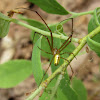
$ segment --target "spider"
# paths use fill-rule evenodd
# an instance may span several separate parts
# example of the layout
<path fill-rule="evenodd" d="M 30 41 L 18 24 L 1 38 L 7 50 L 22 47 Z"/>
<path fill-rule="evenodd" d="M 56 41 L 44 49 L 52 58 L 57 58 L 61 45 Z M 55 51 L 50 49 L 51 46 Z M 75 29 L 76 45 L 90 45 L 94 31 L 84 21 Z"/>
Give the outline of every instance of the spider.
<path fill-rule="evenodd" d="M 51 41 L 49 40 L 47 36 L 44 35 L 37 32 L 34 32 L 41 35 L 45 37 L 46 38 L 50 48 L 51 53 L 45 51 L 39 47 L 38 48 L 42 51 L 48 54 L 54 55 L 53 56 L 50 62 L 49 66 L 46 70 L 40 83 L 41 83 L 49 68 L 54 58 L 54 65 L 57 66 L 59 64 L 60 60 L 60 58 L 66 60 L 69 64 L 72 72 L 72 76 L 70 77 L 72 77 L 74 72 L 71 66 L 69 61 L 66 59 L 60 56 L 67 53 L 69 54 L 73 54 L 74 55 L 73 53 L 69 53 L 67 52 L 61 53 L 61 51 L 62 51 L 71 43 L 73 32 L 73 18 L 68 18 L 71 19 L 72 19 L 72 28 L 71 35 L 67 38 L 69 39 L 65 40 L 65 42 L 59 47 L 61 48 L 54 48 L 53 41 L 53 37 L 51 29 L 49 27 L 46 22 L 42 17 L 37 11 L 31 10 L 27 8 L 15 8 L 18 9 L 24 9 L 32 11 L 36 13 L 41 19 L 49 30 L 50 31 Z M 12 17 L 14 13 L 23 14 L 23 13 L 16 10 L 12 10 L 8 12 L 8 16 L 11 17 Z M 35 37 L 35 34 L 34 35 Z"/>
<path fill-rule="evenodd" d="M 72 77 L 74 72 L 71 66 L 69 61 L 66 59 L 60 56 L 66 53 L 75 55 L 73 53 L 69 53 L 67 52 L 61 53 L 61 51 L 62 51 L 71 43 L 73 32 L 73 18 L 71 18 L 72 20 L 72 28 L 71 35 L 67 38 L 69 39 L 65 40 L 65 42 L 59 47 L 61 48 L 54 48 L 53 43 L 53 37 L 51 29 L 49 27 L 45 21 L 39 13 L 35 11 L 39 16 L 45 24 L 48 29 L 49 29 L 51 37 L 51 41 L 49 40 L 47 36 L 44 35 L 37 32 L 34 32 L 41 35 L 45 37 L 46 38 L 50 48 L 51 53 L 45 51 L 39 47 L 38 48 L 42 51 L 48 54 L 54 55 L 53 56 L 50 62 L 49 66 L 46 70 L 40 83 L 41 83 L 49 68 L 54 58 L 54 65 L 57 66 L 59 64 L 60 60 L 60 58 L 66 60 L 69 64 L 72 72 L 71 79 Z M 35 37 L 35 34 L 34 35 Z"/>

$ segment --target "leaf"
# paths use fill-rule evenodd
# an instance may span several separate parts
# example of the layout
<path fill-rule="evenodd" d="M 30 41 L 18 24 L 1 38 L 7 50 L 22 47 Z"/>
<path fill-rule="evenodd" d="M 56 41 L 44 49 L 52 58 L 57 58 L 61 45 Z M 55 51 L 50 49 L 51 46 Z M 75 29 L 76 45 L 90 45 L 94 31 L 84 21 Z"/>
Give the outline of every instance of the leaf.
<path fill-rule="evenodd" d="M 8 18 L 10 17 L 3 15 L 1 12 L 0 15 L 0 36 L 1 38 L 6 36 L 9 30 L 9 29 L 11 18 Z"/>
<path fill-rule="evenodd" d="M 76 78 L 75 77 L 72 81 L 72 86 L 74 90 L 75 90 L 78 95 L 78 100 L 87 100 L 87 93 L 86 89 L 81 81 Z M 74 99 L 73 98 L 73 100 L 74 100 Z"/>
<path fill-rule="evenodd" d="M 87 43 L 90 48 L 97 53 L 97 54 L 100 58 L 100 43 L 97 42 L 93 40 L 88 37 L 87 39 Z"/>
<path fill-rule="evenodd" d="M 91 19 L 88 25 L 88 33 L 92 32 L 94 29 L 100 25 L 100 7 L 99 7 L 95 9 L 94 14 Z M 88 37 L 87 42 L 90 48 L 97 53 L 98 56 L 100 56 L 100 49 L 99 51 L 100 47 L 100 31 L 98 34 L 91 39 Z"/>
<path fill-rule="evenodd" d="M 92 31 L 100 25 L 100 7 L 99 7 L 95 9 L 94 14 L 89 22 L 88 27 L 88 33 L 92 32 Z M 95 41 L 100 43 L 100 31 L 97 35 L 92 38 L 92 40 L 96 40 Z"/>
<path fill-rule="evenodd" d="M 28 0 L 28 1 L 33 3 L 39 6 L 40 8 L 48 13 L 56 14 L 65 15 L 69 14 L 69 12 L 62 7 L 56 0 Z"/>
<path fill-rule="evenodd" d="M 9 61 L 3 64 L 0 64 L 0 88 L 11 88 L 17 85 L 28 77 L 32 74 L 32 65 L 31 61 L 25 60 L 13 60 Z"/>
<path fill-rule="evenodd" d="M 65 94 L 63 93 L 61 88 L 58 88 L 57 93 L 57 95 L 54 100 L 69 100 Z"/>
<path fill-rule="evenodd" d="M 56 27 L 57 32 L 59 35 L 59 31 L 61 33 L 63 33 L 63 28 L 62 24 L 58 24 Z"/>
<path fill-rule="evenodd" d="M 42 78 L 43 76 L 43 70 L 42 70 L 42 66 L 41 66 L 41 57 L 40 57 L 40 52 L 42 51 L 39 48 L 41 48 L 41 39 L 42 39 L 42 37 L 39 38 L 35 44 L 33 49 L 33 52 L 32 52 L 32 71 L 33 71 L 33 75 L 34 75 L 35 80 L 37 84 L 39 86 Z M 38 47 L 40 47 L 38 48 Z"/>
<path fill-rule="evenodd" d="M 61 86 L 59 86 L 64 95 L 66 96 L 68 100 L 78 100 L 78 96 L 77 93 L 73 90 L 74 89 L 70 87 L 70 85 L 68 73 L 65 73 L 64 76 L 65 77 L 61 80 L 60 85 Z"/>
<path fill-rule="evenodd" d="M 67 84 L 64 88 L 63 86 L 63 90 L 61 87 L 60 89 L 62 93 L 59 93 L 59 90 L 57 91 L 58 95 L 57 93 L 58 97 L 59 98 L 63 97 L 61 96 L 64 95 L 64 98 L 67 98 L 62 100 L 78 100 L 78 97 L 74 90 L 68 85 Z M 62 99 L 58 99 L 56 100 L 60 100 Z M 64 84 L 63 83 L 63 85 L 64 85 Z M 63 93 L 63 91 L 64 91 L 64 92 Z"/>

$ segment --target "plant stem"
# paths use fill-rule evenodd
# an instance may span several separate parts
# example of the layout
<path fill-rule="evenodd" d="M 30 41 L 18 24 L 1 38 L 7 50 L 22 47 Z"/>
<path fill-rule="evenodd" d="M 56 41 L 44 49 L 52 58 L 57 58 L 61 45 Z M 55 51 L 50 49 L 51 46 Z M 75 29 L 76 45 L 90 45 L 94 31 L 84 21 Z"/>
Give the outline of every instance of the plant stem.
<path fill-rule="evenodd" d="M 36 95 L 38 95 L 43 88 L 43 87 L 40 86 L 36 91 L 29 96 L 26 100 L 34 100 L 32 99 L 36 97 Z"/>
<path fill-rule="evenodd" d="M 49 100 L 53 100 L 54 97 L 56 93 L 59 86 L 61 79 L 62 81 L 63 76 L 64 75 L 60 74 L 56 83 L 55 87 L 54 87 L 52 92 L 51 99 Z"/>
<path fill-rule="evenodd" d="M 95 29 L 89 34 L 83 38 L 81 40 L 80 44 L 78 46 L 73 52 L 67 59 L 69 62 L 68 62 L 65 61 L 56 71 L 43 82 L 41 84 L 39 88 L 42 88 L 43 88 L 43 89 L 47 87 L 50 82 L 59 74 L 61 74 L 61 72 L 65 69 L 66 69 L 69 64 L 70 61 L 71 62 L 74 58 L 84 46 L 87 42 L 87 38 L 89 37 L 92 38 L 93 37 L 100 32 L 100 26 L 99 26 Z M 26 100 L 32 100 L 33 98 L 32 99 L 28 99 L 33 96 L 32 95 L 34 95 L 35 98 L 35 95 L 37 95 L 35 91 L 33 94 L 28 97 Z M 38 91 L 38 94 L 39 92 L 38 88 L 36 91 Z M 58 85 L 59 81 L 58 83 L 57 81 L 57 87 Z M 41 91 L 42 89 L 39 90 Z M 73 56 L 73 54 L 74 54 L 74 55 Z"/>
<path fill-rule="evenodd" d="M 78 13 L 72 12 L 69 13 L 72 14 L 73 16 L 78 15 L 76 17 L 89 14 L 93 14 L 94 12 L 94 10 L 90 11 Z"/>
<path fill-rule="evenodd" d="M 13 22 L 20 25 L 32 30 L 39 33 L 47 36 L 51 36 L 50 33 L 50 32 L 45 31 L 32 26 L 24 23 L 15 19 L 12 19 L 12 23 Z M 60 35 L 53 33 L 53 37 L 66 40 L 68 39 L 68 37 L 63 35 Z M 79 39 L 77 38 L 72 38 L 72 41 L 78 43 L 79 41 Z"/>
<path fill-rule="evenodd" d="M 99 31 L 100 33 L 100 26 L 97 28 L 89 34 L 83 38 L 82 38 L 80 43 L 79 45 L 67 59 L 69 62 L 68 62 L 65 61 L 54 73 L 43 82 L 41 84 L 39 88 L 26 99 L 27 100 L 32 100 L 36 95 L 40 93 L 41 90 L 42 92 L 42 89 L 46 88 L 51 81 L 59 74 L 60 74 L 57 81 L 55 86 L 54 89 L 54 90 L 51 96 L 51 100 L 53 100 L 54 97 L 56 92 L 57 92 L 58 87 L 63 76 L 61 73 L 64 69 L 66 69 L 69 64 L 70 61 L 71 62 L 74 58 L 84 46 L 86 43 L 87 37 L 89 36 L 91 38 L 97 34 Z M 47 36 L 50 36 L 50 32 L 44 31 L 35 27 L 32 26 L 19 21 L 15 19 L 12 19 L 12 23 L 13 22 L 20 25 L 30 29 L 37 32 Z M 79 16 L 89 14 L 93 14 L 94 11 L 90 11 L 86 12 L 78 13 L 70 12 L 70 14 L 71 14 L 73 15 L 69 18 L 75 18 Z M 67 38 L 68 40 L 68 37 L 63 35 L 60 35 L 53 33 L 53 37 L 54 37 L 66 40 Z M 75 42 L 79 43 L 79 39 L 75 38 L 72 38 L 72 41 Z M 61 24 L 63 24 L 70 20 L 70 19 L 66 20 L 65 20 L 60 23 Z"/>
<path fill-rule="evenodd" d="M 60 24 L 64 24 L 70 20 L 72 19 L 70 18 L 75 18 L 83 15 L 92 14 L 94 13 L 94 9 L 93 11 L 84 12 L 80 13 L 71 12 L 69 13 L 73 15 L 69 18 L 67 19 L 66 19 L 61 22 L 60 23 Z"/>
<path fill-rule="evenodd" d="M 15 23 L 30 29 L 44 35 L 49 36 L 50 36 L 50 32 L 44 31 L 35 27 L 32 26 L 19 21 L 15 19 L 10 20 Z M 60 22 L 60 24 L 63 24 L 69 21 L 70 20 L 72 20 L 70 18 L 74 18 L 76 18 L 76 17 L 88 14 L 93 14 L 94 11 L 90 11 L 86 12 L 78 13 L 71 12 L 69 13 L 73 15 L 69 18 L 67 19 L 63 20 L 65 21 Z M 63 35 L 60 35 L 53 33 L 53 37 L 63 39 L 65 40 L 69 38 L 68 37 Z M 79 39 L 75 38 L 72 38 L 72 41 L 78 43 L 79 43 Z M 58 22 L 57 24 L 59 24 Z"/>

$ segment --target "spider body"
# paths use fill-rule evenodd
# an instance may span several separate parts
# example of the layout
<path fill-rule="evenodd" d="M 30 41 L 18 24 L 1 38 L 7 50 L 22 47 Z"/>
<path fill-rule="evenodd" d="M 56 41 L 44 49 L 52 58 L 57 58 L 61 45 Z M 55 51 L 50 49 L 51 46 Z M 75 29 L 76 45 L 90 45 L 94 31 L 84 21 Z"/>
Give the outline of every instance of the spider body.
<path fill-rule="evenodd" d="M 60 55 L 59 54 L 55 54 L 54 57 L 54 64 L 56 67 L 59 63 L 60 59 Z"/>
<path fill-rule="evenodd" d="M 60 54 L 59 49 L 55 48 L 53 48 L 52 52 L 54 56 L 54 64 L 56 67 L 59 63 L 60 59 L 60 55 L 59 52 Z"/>

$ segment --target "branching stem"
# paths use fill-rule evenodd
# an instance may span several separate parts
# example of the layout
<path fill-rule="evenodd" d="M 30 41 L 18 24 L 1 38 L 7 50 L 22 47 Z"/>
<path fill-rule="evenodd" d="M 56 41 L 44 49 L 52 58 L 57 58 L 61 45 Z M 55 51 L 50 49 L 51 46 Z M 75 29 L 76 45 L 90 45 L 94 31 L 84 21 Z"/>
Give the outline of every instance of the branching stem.
<path fill-rule="evenodd" d="M 52 94 L 51 99 L 53 98 L 56 92 L 57 88 L 58 87 L 60 82 L 62 78 L 62 74 L 61 73 L 66 69 L 69 64 L 79 52 L 84 46 L 87 42 L 87 38 L 89 37 L 91 38 L 93 37 L 100 32 L 100 26 L 99 26 L 89 34 L 81 39 L 73 38 L 72 41 L 75 42 L 79 43 L 78 47 L 73 51 L 73 52 L 67 59 L 69 62 L 67 62 L 65 61 L 56 71 L 43 82 L 41 84 L 39 88 L 37 88 L 37 90 L 29 96 L 26 100 L 34 100 L 32 99 L 36 97 L 36 95 L 37 95 L 44 89 L 45 89 L 52 80 L 58 75 L 59 75 L 59 80 L 57 80 L 57 82 L 54 88 L 55 88 L 55 90 Z M 19 21 L 15 19 L 10 20 L 15 23 L 30 29 L 33 30 L 34 30 L 34 31 L 47 36 L 50 36 L 50 32 L 44 31 L 32 26 Z M 95 12 L 93 11 L 90 11 L 86 12 L 78 13 L 70 12 L 70 14 L 71 14 L 73 15 L 69 18 L 75 18 L 79 16 L 88 14 L 92 14 Z M 53 37 L 54 37 L 66 40 L 67 39 L 69 38 L 63 35 L 60 35 L 53 33 Z M 60 23 L 63 24 L 67 22 L 69 20 L 65 20 Z"/>
<path fill-rule="evenodd" d="M 83 12 L 79 13 L 71 12 L 70 13 L 72 16 L 65 20 L 60 23 L 60 24 L 64 24 L 70 20 L 72 19 L 70 18 L 75 18 L 83 15 L 92 14 L 94 13 L 94 9 L 93 11 Z"/>
<path fill-rule="evenodd" d="M 65 61 L 52 75 L 48 77 L 44 82 L 41 83 L 40 87 L 32 94 L 26 100 L 33 100 L 33 98 L 39 93 L 39 91 L 41 91 L 43 89 L 46 88 L 46 86 L 48 86 L 49 83 L 59 74 L 61 74 L 61 73 L 64 69 L 67 68 L 67 66 L 69 65 L 69 63 Z M 87 41 L 87 39 L 89 36 L 90 38 L 94 37 L 97 34 L 100 32 L 100 26 L 97 27 L 96 29 L 92 31 L 91 33 L 89 33 L 88 35 L 83 38 L 82 38 L 80 43 L 77 48 L 73 51 L 73 54 L 70 55 L 67 59 L 69 60 L 70 63 L 79 52 L 84 46 L 87 43 L 86 41 Z M 32 97 L 32 99 L 29 98 Z M 73 54 L 75 54 L 73 55 Z M 74 55 L 76 55 L 74 56 Z"/>
<path fill-rule="evenodd" d="M 45 31 L 32 26 L 24 23 L 15 19 L 12 19 L 12 23 L 13 22 L 20 25 L 32 30 L 39 33 L 44 35 L 47 36 L 51 36 L 50 33 L 50 32 Z M 66 40 L 68 39 L 68 37 L 63 35 L 59 35 L 55 33 L 53 33 L 53 37 L 54 37 Z M 72 41 L 78 43 L 79 41 L 79 39 L 77 38 L 72 38 Z"/>

